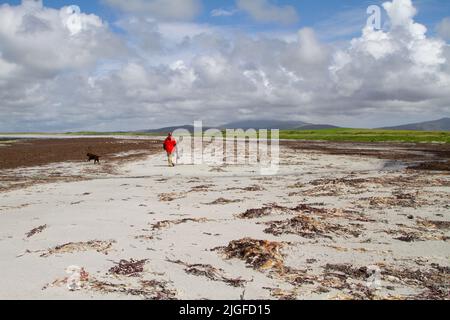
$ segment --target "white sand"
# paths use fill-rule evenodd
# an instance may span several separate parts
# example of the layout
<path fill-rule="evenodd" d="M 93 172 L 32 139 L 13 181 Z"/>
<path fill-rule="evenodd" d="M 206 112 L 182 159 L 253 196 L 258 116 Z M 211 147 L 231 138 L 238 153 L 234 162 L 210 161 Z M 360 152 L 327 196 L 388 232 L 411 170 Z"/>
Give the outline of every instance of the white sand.
<path fill-rule="evenodd" d="M 349 294 L 336 289 L 321 293 L 314 292 L 320 284 L 291 285 L 283 279 L 251 268 L 239 259 L 228 260 L 212 249 L 246 237 L 276 241 L 290 241 L 283 251 L 286 265 L 320 277 L 326 264 L 350 263 L 356 266 L 389 265 L 401 268 L 429 268 L 431 263 L 449 267 L 450 246 L 448 240 L 429 240 L 417 242 L 401 242 L 382 230 L 399 229 L 398 223 L 414 229 L 418 218 L 449 221 L 449 176 L 407 173 L 417 179 L 446 181 L 446 186 L 432 186 L 426 182 L 419 186 L 405 186 L 401 191 L 411 193 L 419 192 L 419 197 L 428 203 L 416 207 L 388 206 L 377 209 L 360 199 L 375 196 L 391 196 L 399 187 L 368 183 L 358 192 L 344 185 L 331 187 L 337 194 L 324 196 L 306 191 L 315 187 L 308 183 L 317 179 L 349 177 L 353 178 L 386 177 L 408 175 L 403 171 L 383 171 L 384 160 L 296 152 L 283 149 L 282 166 L 277 176 L 261 177 L 256 166 L 228 166 L 221 169 L 225 172 L 213 171 L 214 167 L 202 165 L 181 165 L 174 168 L 167 168 L 164 155 L 159 155 L 119 168 L 118 175 L 96 175 L 87 164 L 74 163 L 66 165 L 75 172 L 82 166 L 89 169 L 92 179 L 88 181 L 44 184 L 0 194 L 0 269 L 1 273 L 0 299 L 138 299 L 143 297 L 117 292 L 108 294 L 88 288 L 70 292 L 64 285 L 44 286 L 66 276 L 65 269 L 73 264 L 82 267 L 94 278 L 106 282 L 114 281 L 132 287 L 139 279 L 167 281 L 167 288 L 174 291 L 177 299 L 239 299 L 243 294 L 246 299 L 276 299 L 268 288 L 279 288 L 294 295 L 298 299 L 321 299 L 344 298 Z M 246 220 L 240 219 L 235 216 L 252 208 L 259 208 L 271 203 L 292 208 L 303 203 L 328 208 L 353 209 L 376 221 L 370 223 L 356 222 L 363 225 L 361 237 L 333 235 L 333 240 L 322 238 L 307 239 L 297 235 L 273 235 L 263 232 L 266 227 L 260 222 L 286 219 L 275 214 L 269 217 Z M 186 273 L 183 266 L 166 260 L 180 260 L 189 264 L 206 264 L 222 269 L 226 277 L 248 280 L 244 287 L 233 287 L 221 281 L 213 281 L 205 277 Z M 71 242 L 85 242 L 91 240 L 114 241 L 108 255 L 93 250 L 80 252 L 64 253 L 41 257 L 48 249 Z M 117 277 L 107 272 L 119 259 L 148 259 L 141 277 Z M 399 281 L 388 284 L 396 288 L 388 291 L 387 280 L 383 278 L 382 285 L 375 293 L 382 297 L 420 293 L 423 289 Z M 182 218 L 207 219 L 207 221 L 189 222 L 168 226 L 160 230 L 152 230 L 152 224 L 165 220 L 177 220 Z M 29 238 L 24 234 L 41 225 L 48 225 L 43 231 Z M 241 201 L 236 203 L 210 205 L 219 198 Z M 347 226 L 356 221 L 337 218 L 331 221 Z M 262 187 L 262 191 L 244 191 L 239 189 L 255 185 Z M 430 230 L 430 235 L 449 235 L 448 230 Z M 161 201 L 159 194 L 171 194 L 173 201 Z M 204 190 L 191 191 L 194 186 L 209 185 Z M 408 214 L 413 214 L 415 220 L 407 219 Z"/>

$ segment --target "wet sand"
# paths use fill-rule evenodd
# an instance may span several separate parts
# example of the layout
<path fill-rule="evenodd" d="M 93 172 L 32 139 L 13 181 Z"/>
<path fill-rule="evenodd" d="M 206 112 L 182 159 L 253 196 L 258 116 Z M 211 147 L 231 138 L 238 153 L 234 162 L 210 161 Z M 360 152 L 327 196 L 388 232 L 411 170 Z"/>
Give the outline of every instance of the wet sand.
<path fill-rule="evenodd" d="M 449 299 L 450 237 L 450 177 L 447 171 L 407 169 L 422 163 L 447 161 L 446 145 L 357 144 L 292 142 L 282 142 L 280 171 L 274 176 L 260 176 L 258 167 L 246 165 L 211 166 L 205 165 L 181 165 L 174 168 L 167 168 L 165 155 L 159 152 L 160 143 L 155 142 L 154 152 L 125 162 L 115 162 L 114 149 L 104 165 L 96 166 L 81 161 L 54 162 L 38 166 L 9 169 L 9 175 L 26 177 L 37 173 L 46 177 L 56 168 L 65 175 L 79 175 L 79 181 L 52 180 L 0 193 L 0 266 L 3 276 L 0 298 L 8 299 L 349 299 Z M 67 269 L 71 265 L 82 268 L 79 290 L 70 291 L 67 287 Z M 110 163 L 115 170 L 104 170 Z"/>
<path fill-rule="evenodd" d="M 113 160 L 115 154 L 133 151 L 141 151 L 141 154 L 153 152 L 161 148 L 159 140 L 126 140 L 106 138 L 76 138 L 72 139 L 31 139 L 9 140 L 8 144 L 1 147 L 0 170 L 24 167 L 38 166 L 61 162 L 86 161 L 86 153 L 92 153 L 100 156 L 102 160 Z"/>
<path fill-rule="evenodd" d="M 126 162 L 135 161 L 161 151 L 161 140 L 153 139 L 91 138 L 76 138 L 64 139 L 60 138 L 50 139 L 4 138 L 0 143 L 0 191 L 22 188 L 36 184 L 60 181 L 78 181 L 97 177 L 104 175 L 113 174 L 120 165 Z M 92 166 L 93 162 L 87 163 L 87 152 L 100 156 L 100 166 Z"/>

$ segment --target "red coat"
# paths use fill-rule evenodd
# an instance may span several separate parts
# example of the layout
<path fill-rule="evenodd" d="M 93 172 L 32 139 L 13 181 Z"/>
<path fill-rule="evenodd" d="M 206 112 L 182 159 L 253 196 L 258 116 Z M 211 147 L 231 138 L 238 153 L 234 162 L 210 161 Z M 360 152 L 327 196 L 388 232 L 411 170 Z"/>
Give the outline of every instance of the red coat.
<path fill-rule="evenodd" d="M 164 142 L 164 149 L 169 153 L 173 153 L 174 150 L 177 144 L 175 139 L 171 138 L 166 138 L 166 140 Z"/>

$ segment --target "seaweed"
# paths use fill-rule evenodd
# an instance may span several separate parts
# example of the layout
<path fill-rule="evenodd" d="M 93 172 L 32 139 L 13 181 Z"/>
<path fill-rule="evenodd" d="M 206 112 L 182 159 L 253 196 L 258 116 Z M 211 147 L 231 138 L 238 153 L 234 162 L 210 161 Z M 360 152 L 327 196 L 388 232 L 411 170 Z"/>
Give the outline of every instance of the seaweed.
<path fill-rule="evenodd" d="M 174 300 L 176 297 L 176 290 L 168 289 L 168 283 L 164 281 L 150 280 L 140 280 L 138 285 L 122 284 L 113 283 L 109 282 L 93 279 L 88 282 L 88 289 L 100 292 L 105 294 L 112 293 L 120 293 L 129 295 L 134 296 L 139 296 L 145 299 L 158 300 Z"/>
<path fill-rule="evenodd" d="M 223 198 L 219 198 L 214 201 L 210 203 L 205 204 L 208 205 L 224 205 L 232 203 L 237 203 L 243 201 L 238 199 L 236 200 L 232 200 Z"/>
<path fill-rule="evenodd" d="M 367 202 L 370 207 L 374 209 L 383 209 L 395 207 L 402 207 L 415 208 L 426 205 L 428 201 L 419 199 L 419 195 L 418 192 L 413 194 L 411 193 L 406 193 L 394 192 L 393 196 L 383 197 L 372 197 L 359 199 L 358 203 L 363 202 Z"/>
<path fill-rule="evenodd" d="M 57 246 L 48 250 L 47 252 L 40 255 L 42 257 L 48 257 L 52 255 L 66 253 L 80 252 L 85 251 L 94 250 L 100 253 L 107 255 L 115 241 L 113 240 L 107 241 L 103 241 L 93 240 L 95 241 L 81 242 L 73 243 L 73 242 Z"/>
<path fill-rule="evenodd" d="M 278 236 L 285 234 L 292 234 L 301 236 L 305 238 L 314 238 L 319 237 L 331 239 L 333 238 L 328 233 L 339 235 L 350 235 L 354 237 L 359 237 L 361 233 L 359 230 L 353 230 L 337 224 L 326 223 L 305 215 L 298 215 L 291 219 L 280 221 L 273 221 L 265 223 L 268 227 L 263 232 L 268 233 Z"/>
<path fill-rule="evenodd" d="M 159 221 L 156 223 L 152 225 L 152 230 L 159 230 L 170 227 L 170 226 L 175 225 L 191 222 L 199 223 L 203 223 L 209 221 L 211 221 L 205 218 L 196 218 L 198 219 L 190 218 L 183 218 L 185 219 L 173 220 L 167 220 Z"/>
<path fill-rule="evenodd" d="M 241 191 L 252 192 L 265 191 L 265 188 L 261 187 L 263 186 L 255 185 L 251 185 L 253 186 L 243 187 L 242 188 L 236 187 L 228 188 L 224 191 L 234 191 L 238 190 Z"/>
<path fill-rule="evenodd" d="M 283 243 L 264 240 L 257 240 L 249 238 L 245 238 L 240 240 L 231 241 L 227 247 L 212 249 L 215 250 L 219 249 L 224 254 L 227 259 L 237 258 L 245 261 L 247 265 L 257 270 L 282 269 L 283 265 L 283 256 L 280 251 L 283 246 Z"/>
<path fill-rule="evenodd" d="M 364 214 L 351 210 L 346 210 L 334 208 L 329 209 L 325 208 L 319 208 L 306 204 L 300 204 L 295 207 L 289 207 L 281 206 L 277 204 L 273 203 L 260 208 L 249 209 L 243 213 L 237 215 L 238 218 L 245 219 L 252 219 L 270 216 L 275 214 L 280 215 L 291 215 L 302 214 L 315 215 L 325 219 L 332 218 L 343 218 L 349 220 L 364 222 L 374 222 L 375 220 L 367 218 Z"/>
<path fill-rule="evenodd" d="M 427 228 L 440 229 L 445 230 L 450 229 L 450 221 L 436 221 L 421 219 L 420 219 L 415 222 L 419 225 Z"/>
<path fill-rule="evenodd" d="M 406 268 L 399 269 L 384 265 L 380 265 L 380 277 L 386 281 L 407 285 L 418 290 L 423 290 L 420 294 L 398 297 L 401 299 L 448 299 L 449 295 L 449 268 L 443 267 L 432 263 L 431 267 L 426 270 Z M 324 282 L 330 287 L 341 290 L 346 289 L 350 291 L 352 298 L 361 299 L 372 299 L 376 298 L 373 291 L 361 284 L 352 285 L 347 281 L 349 278 L 360 281 L 366 281 L 371 275 L 370 270 L 366 267 L 355 267 L 350 264 L 327 264 L 324 268 L 325 273 L 324 278 Z M 392 289 L 394 287 L 388 286 Z"/>
<path fill-rule="evenodd" d="M 191 188 L 190 192 L 204 192 L 209 191 L 210 187 L 211 188 L 216 186 L 212 184 L 208 184 L 206 185 L 201 185 L 195 186 Z"/>
<path fill-rule="evenodd" d="M 251 219 L 258 218 L 271 215 L 275 213 L 283 214 L 285 213 L 289 213 L 289 212 L 288 208 L 280 206 L 276 204 L 271 204 L 261 208 L 253 209 L 249 209 L 245 212 L 241 214 L 238 215 L 239 218 L 244 219 Z"/>
<path fill-rule="evenodd" d="M 383 230 L 382 232 L 392 235 L 396 236 L 394 239 L 405 242 L 427 241 L 428 240 L 444 241 L 448 241 L 450 238 L 443 234 L 435 232 L 437 230 L 432 228 L 424 229 L 426 228 L 419 229 L 415 229 L 409 228 L 407 229 L 399 229 Z"/>
<path fill-rule="evenodd" d="M 110 268 L 109 271 L 111 274 L 128 276 L 131 277 L 135 277 L 140 275 L 144 270 L 144 266 L 145 264 L 148 260 L 146 259 L 142 260 L 137 260 L 131 259 L 128 261 L 123 259 L 119 261 L 116 266 Z"/>
<path fill-rule="evenodd" d="M 158 195 L 160 201 L 163 202 L 171 202 L 175 200 L 181 199 L 186 197 L 186 195 L 182 193 L 162 193 Z"/>
<path fill-rule="evenodd" d="M 297 290 L 285 290 L 278 288 L 263 287 L 263 289 L 268 290 L 270 294 L 272 297 L 282 301 L 285 300 L 296 300 L 298 296 Z"/>
<path fill-rule="evenodd" d="M 40 233 L 47 228 L 47 225 L 44 225 L 37 227 L 33 229 L 26 233 L 26 237 L 29 238 L 39 233 Z"/>
<path fill-rule="evenodd" d="M 189 264 L 180 260 L 171 260 L 167 259 L 167 261 L 173 263 L 181 265 L 185 267 L 184 271 L 188 274 L 205 277 L 213 281 L 223 282 L 233 287 L 244 287 L 242 286 L 249 281 L 238 278 L 230 278 L 225 275 L 223 269 L 213 267 L 212 265 L 206 264 Z"/>

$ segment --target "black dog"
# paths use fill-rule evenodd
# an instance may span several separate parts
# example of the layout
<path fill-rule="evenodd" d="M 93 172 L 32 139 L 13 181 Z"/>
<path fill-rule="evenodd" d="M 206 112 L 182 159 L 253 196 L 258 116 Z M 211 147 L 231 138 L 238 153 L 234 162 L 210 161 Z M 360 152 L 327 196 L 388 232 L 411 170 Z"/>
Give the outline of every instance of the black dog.
<path fill-rule="evenodd" d="M 92 160 L 94 160 L 94 164 L 96 163 L 100 164 L 100 157 L 96 155 L 89 153 L 87 155 L 89 163 Z"/>

